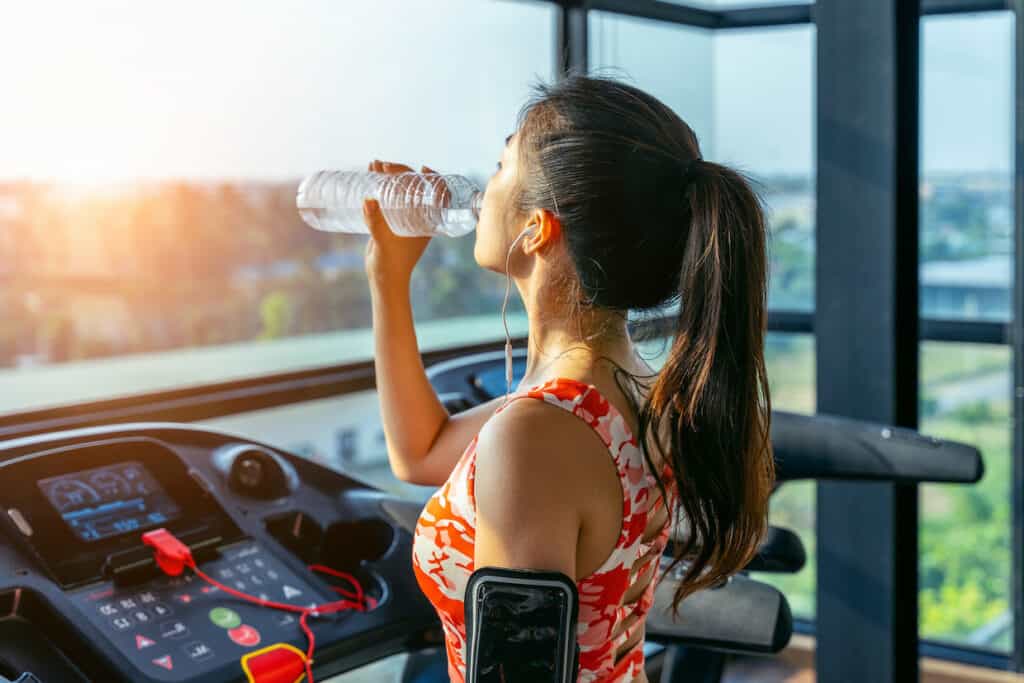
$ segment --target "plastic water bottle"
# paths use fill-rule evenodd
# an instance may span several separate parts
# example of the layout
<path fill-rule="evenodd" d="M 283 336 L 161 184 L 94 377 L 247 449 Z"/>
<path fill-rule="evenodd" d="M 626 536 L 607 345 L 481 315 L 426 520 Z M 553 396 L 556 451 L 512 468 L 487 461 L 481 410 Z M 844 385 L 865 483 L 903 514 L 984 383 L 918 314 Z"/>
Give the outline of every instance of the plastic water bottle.
<path fill-rule="evenodd" d="M 377 200 L 388 223 L 395 234 L 406 236 L 425 236 L 442 235 L 454 237 L 465 235 L 474 229 L 478 220 L 483 194 L 473 182 L 463 176 L 412 172 L 389 174 L 365 171 L 321 170 L 304 179 L 298 188 L 296 202 L 301 217 L 311 227 L 326 231 L 369 234 L 363 214 L 363 200 L 370 197 Z"/>

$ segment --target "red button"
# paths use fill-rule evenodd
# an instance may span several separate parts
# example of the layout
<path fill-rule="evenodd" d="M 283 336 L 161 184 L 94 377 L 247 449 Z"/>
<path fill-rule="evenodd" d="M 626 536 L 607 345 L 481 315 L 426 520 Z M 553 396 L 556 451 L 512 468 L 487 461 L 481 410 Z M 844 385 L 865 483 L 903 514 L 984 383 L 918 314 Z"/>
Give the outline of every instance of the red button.
<path fill-rule="evenodd" d="M 155 641 L 152 640 L 142 635 L 137 634 L 135 637 L 137 648 L 137 650 L 141 650 L 148 647 L 155 645 Z"/>
<path fill-rule="evenodd" d="M 248 625 L 244 624 L 236 628 L 228 630 L 228 634 L 232 641 L 241 646 L 246 647 L 254 646 L 259 644 L 261 639 L 259 631 Z"/>
<path fill-rule="evenodd" d="M 190 595 L 186 593 L 182 593 L 184 594 L 179 594 L 174 597 L 179 601 L 184 604 L 190 603 L 192 599 Z"/>
<path fill-rule="evenodd" d="M 285 643 L 278 643 L 262 649 L 253 651 L 246 654 L 241 658 L 241 665 L 250 683 L 257 681 L 263 683 L 291 683 L 304 679 L 306 659 L 304 653 L 293 646 Z"/>
<path fill-rule="evenodd" d="M 166 655 L 152 660 L 154 664 L 163 668 L 167 670 L 173 670 L 173 664 L 172 659 L 170 655 Z"/>

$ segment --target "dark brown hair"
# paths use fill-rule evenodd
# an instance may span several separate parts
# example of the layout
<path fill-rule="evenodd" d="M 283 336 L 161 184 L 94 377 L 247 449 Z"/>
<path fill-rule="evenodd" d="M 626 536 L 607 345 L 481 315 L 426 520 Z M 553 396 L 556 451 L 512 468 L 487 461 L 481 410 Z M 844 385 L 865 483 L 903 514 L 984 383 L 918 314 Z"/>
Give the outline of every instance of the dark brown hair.
<path fill-rule="evenodd" d="M 703 160 L 695 133 L 680 117 L 656 98 L 636 88 L 611 79 L 573 74 L 553 84 L 535 86 L 535 94 L 520 113 L 518 143 L 521 170 L 516 200 L 516 210 L 549 209 L 559 217 L 584 306 L 617 311 L 652 311 L 678 302 L 669 356 L 637 409 L 638 442 L 653 473 L 648 444 L 653 444 L 674 474 L 670 480 L 658 482 L 663 496 L 669 483 L 678 494 L 677 519 L 688 531 L 675 546 L 673 567 L 684 559 L 689 563 L 674 597 L 673 609 L 691 592 L 717 584 L 749 563 L 766 531 L 768 502 L 775 476 L 770 439 L 770 398 L 763 354 L 767 314 L 767 237 L 763 207 L 748 178 L 728 166 Z M 619 366 L 615 377 L 637 379 Z"/>

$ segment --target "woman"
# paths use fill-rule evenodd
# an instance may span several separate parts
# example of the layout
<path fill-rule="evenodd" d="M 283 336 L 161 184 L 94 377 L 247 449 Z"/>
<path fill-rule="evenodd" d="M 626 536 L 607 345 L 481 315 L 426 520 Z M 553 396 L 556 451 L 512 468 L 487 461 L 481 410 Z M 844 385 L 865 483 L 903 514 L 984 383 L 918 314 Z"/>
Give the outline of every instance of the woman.
<path fill-rule="evenodd" d="M 609 79 L 573 76 L 550 86 L 538 86 L 488 183 L 477 229 L 474 257 L 481 266 L 515 279 L 529 318 L 528 367 L 517 392 L 450 417 L 431 388 L 418 354 L 409 295 L 410 275 L 430 239 L 394 237 L 374 200 L 363 208 L 372 237 L 365 256 L 373 298 L 377 382 L 390 465 L 401 480 L 440 487 L 420 514 L 412 562 L 419 585 L 437 609 L 445 632 L 450 680 L 461 683 L 465 675 L 464 585 L 476 566 L 559 571 L 575 579 L 580 597 L 577 638 L 580 647 L 579 682 L 644 683 L 644 619 L 651 603 L 672 510 L 687 522 L 674 556 L 690 563 L 673 601 L 722 580 L 748 563 L 765 531 L 767 500 L 775 477 L 769 438 L 770 401 L 763 357 L 766 322 L 766 233 L 762 208 L 746 180 L 732 169 L 703 160 L 693 130 L 661 102 L 636 88 Z M 674 318 L 675 338 L 663 368 L 657 374 L 638 356 L 627 331 L 627 311 L 659 308 L 678 298 L 682 304 Z M 371 170 L 399 173 L 409 167 L 374 161 Z"/>

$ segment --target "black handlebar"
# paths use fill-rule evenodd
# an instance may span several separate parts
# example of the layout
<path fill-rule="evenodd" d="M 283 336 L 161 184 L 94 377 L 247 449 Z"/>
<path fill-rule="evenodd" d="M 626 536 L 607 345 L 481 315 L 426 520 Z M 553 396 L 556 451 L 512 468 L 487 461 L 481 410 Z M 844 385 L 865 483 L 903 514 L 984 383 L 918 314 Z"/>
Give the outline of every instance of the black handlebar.
<path fill-rule="evenodd" d="M 771 437 L 777 468 L 777 480 L 821 479 L 910 483 L 931 482 L 974 483 L 980 479 L 984 470 L 980 452 L 974 446 L 923 435 L 910 429 L 821 414 L 809 415 L 772 411 Z"/>
<path fill-rule="evenodd" d="M 668 645 L 686 645 L 719 651 L 752 654 L 775 654 L 787 645 L 792 633 L 792 616 L 788 602 L 783 594 L 773 587 L 742 575 L 734 575 L 721 587 L 702 590 L 690 595 L 682 602 L 677 616 L 672 615 L 671 604 L 683 565 L 680 565 L 661 579 L 655 590 L 654 603 L 647 615 L 646 634 L 650 640 Z"/>

